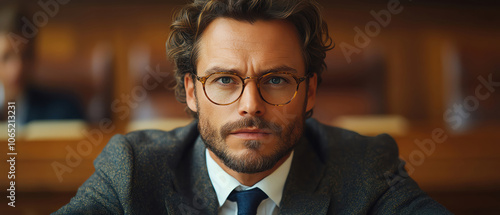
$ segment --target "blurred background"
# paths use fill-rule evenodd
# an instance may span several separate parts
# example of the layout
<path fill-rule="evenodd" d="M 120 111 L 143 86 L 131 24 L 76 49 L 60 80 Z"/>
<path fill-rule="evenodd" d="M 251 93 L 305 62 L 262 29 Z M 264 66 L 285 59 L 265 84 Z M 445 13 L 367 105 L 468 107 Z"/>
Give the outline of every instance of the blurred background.
<path fill-rule="evenodd" d="M 386 132 L 392 135 L 398 143 L 401 158 L 406 161 L 409 175 L 417 181 L 423 190 L 456 214 L 498 214 L 500 210 L 500 74 L 500 4 L 495 1 L 410 0 L 392 1 L 322 1 L 323 13 L 336 47 L 327 56 L 328 71 L 324 72 L 313 117 L 324 123 L 347 128 L 369 135 Z M 138 129 L 153 128 L 168 130 L 187 124 L 191 120 L 184 110 L 185 106 L 176 101 L 173 90 L 174 80 L 171 62 L 166 57 L 165 45 L 173 12 L 188 0 L 121 0 L 43 1 L 15 1 L 15 5 L 1 0 L 0 17 L 0 96 L 2 121 L 7 119 L 6 102 L 16 101 L 17 142 L 16 147 L 16 209 L 6 206 L 9 199 L 4 197 L 0 209 L 0 214 L 46 214 L 56 210 L 68 202 L 78 188 L 94 171 L 92 162 L 113 135 Z M 1 150 L 7 160 L 7 133 L 1 133 Z M 5 194 L 10 180 L 4 175 L 0 180 L 0 186 Z M 8 162 L 2 162 L 0 173 L 7 174 L 9 167 Z M 0 128 L 5 132 L 7 123 L 3 121 Z"/>

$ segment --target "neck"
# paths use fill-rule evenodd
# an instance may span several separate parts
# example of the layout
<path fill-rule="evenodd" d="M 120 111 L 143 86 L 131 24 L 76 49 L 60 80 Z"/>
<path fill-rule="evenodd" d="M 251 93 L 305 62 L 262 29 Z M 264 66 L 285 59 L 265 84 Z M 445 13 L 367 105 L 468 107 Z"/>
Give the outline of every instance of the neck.
<path fill-rule="evenodd" d="M 250 174 L 237 172 L 231 169 L 224 164 L 221 159 L 218 158 L 212 151 L 208 150 L 209 154 L 216 163 L 227 173 L 233 177 L 237 180 L 243 185 L 251 187 L 264 178 L 271 174 L 283 164 L 287 159 L 290 155 L 291 153 L 285 156 L 276 163 L 273 168 L 270 169 L 262 172 L 254 173 Z"/>

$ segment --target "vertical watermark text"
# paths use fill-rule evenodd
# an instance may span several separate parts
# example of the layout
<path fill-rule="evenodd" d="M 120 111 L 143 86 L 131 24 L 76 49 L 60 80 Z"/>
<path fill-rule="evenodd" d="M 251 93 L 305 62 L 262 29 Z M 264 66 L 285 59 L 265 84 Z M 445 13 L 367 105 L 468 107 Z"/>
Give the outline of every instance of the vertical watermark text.
<path fill-rule="evenodd" d="M 8 206 L 15 207 L 15 190 L 16 192 L 15 186 L 15 182 L 16 158 L 17 154 L 16 149 L 16 110 L 16 106 L 15 102 L 8 102 L 7 107 L 7 119 L 8 145 L 8 149 L 7 156 L 8 158 L 6 162 L 9 164 L 9 171 L 7 175 L 8 179 L 10 180 L 9 185 L 7 190 L 8 194 L 7 198 L 9 199 Z"/>

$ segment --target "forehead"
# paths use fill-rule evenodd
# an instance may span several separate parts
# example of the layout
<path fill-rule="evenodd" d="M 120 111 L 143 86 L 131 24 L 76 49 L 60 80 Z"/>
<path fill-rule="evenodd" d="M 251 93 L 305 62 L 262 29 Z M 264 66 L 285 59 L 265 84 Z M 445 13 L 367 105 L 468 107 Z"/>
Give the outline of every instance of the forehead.
<path fill-rule="evenodd" d="M 301 45 L 297 31 L 294 25 L 286 21 L 278 20 L 260 20 L 250 23 L 246 21 L 240 21 L 229 18 L 217 18 L 208 25 L 203 34 L 199 44 L 199 52 L 197 64 L 197 69 L 199 74 L 212 67 L 221 67 L 245 73 L 250 70 L 257 73 L 267 69 L 284 66 L 293 68 L 298 71 L 304 70 Z"/>

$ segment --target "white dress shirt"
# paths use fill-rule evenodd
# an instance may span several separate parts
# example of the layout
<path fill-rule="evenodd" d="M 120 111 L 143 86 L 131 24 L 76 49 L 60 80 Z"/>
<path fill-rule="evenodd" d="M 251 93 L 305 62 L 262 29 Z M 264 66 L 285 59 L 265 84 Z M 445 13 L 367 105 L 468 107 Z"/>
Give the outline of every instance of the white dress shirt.
<path fill-rule="evenodd" d="M 293 151 L 284 163 L 272 173 L 251 187 L 240 184 L 236 179 L 227 173 L 215 162 L 206 149 L 206 162 L 209 176 L 217 196 L 219 205 L 219 215 L 237 215 L 237 203 L 227 200 L 230 193 L 235 189 L 238 191 L 246 190 L 256 188 L 260 188 L 263 192 L 267 194 L 269 198 L 263 200 L 257 209 L 257 215 L 277 215 L 279 211 L 279 204 L 281 200 L 286 179 L 290 169 L 293 156 Z"/>

